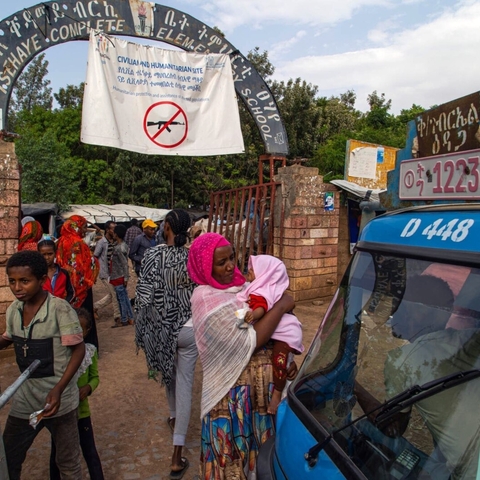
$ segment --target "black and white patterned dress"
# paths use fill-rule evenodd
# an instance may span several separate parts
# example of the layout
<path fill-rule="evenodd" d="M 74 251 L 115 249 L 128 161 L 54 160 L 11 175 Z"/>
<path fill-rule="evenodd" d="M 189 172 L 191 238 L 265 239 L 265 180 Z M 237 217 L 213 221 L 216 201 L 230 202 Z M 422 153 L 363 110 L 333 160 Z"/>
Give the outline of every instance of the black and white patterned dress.
<path fill-rule="evenodd" d="M 191 317 L 191 308 L 190 299 L 195 285 L 188 276 L 187 269 L 188 250 L 184 247 L 159 245 L 147 250 L 143 259 L 136 290 L 135 308 L 136 312 L 135 327 L 135 341 L 138 349 L 144 350 L 149 369 L 161 373 L 161 384 L 168 386 L 171 381 L 177 346 L 178 335 L 182 327 Z"/>

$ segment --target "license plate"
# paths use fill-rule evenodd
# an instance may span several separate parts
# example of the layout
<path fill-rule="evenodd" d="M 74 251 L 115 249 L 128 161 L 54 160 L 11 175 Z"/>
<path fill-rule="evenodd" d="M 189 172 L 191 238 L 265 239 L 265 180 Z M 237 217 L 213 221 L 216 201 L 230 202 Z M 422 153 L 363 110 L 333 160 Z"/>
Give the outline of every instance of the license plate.
<path fill-rule="evenodd" d="M 401 200 L 470 199 L 480 199 L 480 149 L 453 154 L 449 154 L 403 161 L 400 165 L 400 175 L 399 196 Z"/>

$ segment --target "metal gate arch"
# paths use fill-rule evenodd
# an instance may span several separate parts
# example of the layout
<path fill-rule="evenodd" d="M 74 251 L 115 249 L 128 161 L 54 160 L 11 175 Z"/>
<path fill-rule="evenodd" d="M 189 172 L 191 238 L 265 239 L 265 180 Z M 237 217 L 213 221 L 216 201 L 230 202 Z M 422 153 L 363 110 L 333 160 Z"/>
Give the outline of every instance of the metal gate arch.
<path fill-rule="evenodd" d="M 16 79 L 25 67 L 36 55 L 53 46 L 75 40 L 88 40 L 90 27 L 108 34 L 147 38 L 167 43 L 187 51 L 202 53 L 222 53 L 229 54 L 232 62 L 235 90 L 254 119 L 264 142 L 266 153 L 286 156 L 288 152 L 288 142 L 285 128 L 275 100 L 268 86 L 249 61 L 238 50 L 216 31 L 188 14 L 172 8 L 139 0 L 66 0 L 44 2 L 18 12 L 0 22 L 0 130 L 5 129 L 8 108 L 13 86 Z M 134 11 L 139 16 L 139 9 L 153 8 L 153 26 L 143 32 L 135 26 Z"/>

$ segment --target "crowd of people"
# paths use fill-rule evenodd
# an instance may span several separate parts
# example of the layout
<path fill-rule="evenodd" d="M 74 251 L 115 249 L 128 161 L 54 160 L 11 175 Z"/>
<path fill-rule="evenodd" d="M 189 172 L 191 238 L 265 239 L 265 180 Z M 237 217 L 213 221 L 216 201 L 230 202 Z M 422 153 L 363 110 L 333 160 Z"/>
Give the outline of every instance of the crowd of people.
<path fill-rule="evenodd" d="M 38 356 L 42 363 L 14 396 L 4 435 L 8 469 L 11 480 L 19 479 L 27 451 L 40 430 L 46 426 L 52 437 L 50 479 L 81 479 L 80 451 L 85 458 L 91 479 L 104 479 L 102 465 L 96 449 L 88 401 L 99 382 L 97 319 L 99 310 L 112 304 L 113 328 L 134 325 L 136 349 L 144 351 L 149 378 L 156 378 L 165 389 L 169 410 L 166 420 L 174 436 L 170 479 L 182 479 L 190 464 L 183 451 L 190 419 L 195 365 L 199 357 L 203 368 L 200 479 L 242 479 L 255 477 L 255 461 L 259 448 L 274 432 L 274 417 L 286 379 L 295 376 L 296 366 L 291 357 L 303 351 L 301 325 L 292 313 L 293 299 L 285 293 L 288 283 L 285 266 L 278 260 L 268 256 L 251 257 L 248 271 L 245 275 L 236 267 L 232 245 L 220 234 L 206 233 L 189 242 L 191 219 L 186 210 L 174 209 L 168 213 L 160 228 L 150 219 L 144 220 L 140 228 L 134 219 L 128 229 L 111 221 L 105 224 L 105 232 L 92 250 L 86 240 L 88 222 L 84 217 L 73 215 L 62 225 L 58 239 L 43 234 L 41 225 L 32 218 L 23 219 L 18 251 L 9 260 L 6 267 L 9 286 L 16 299 L 7 310 L 5 332 L 0 340 L 0 349 L 13 344 L 19 369 L 23 372 Z M 129 258 L 137 278 L 135 299 L 128 298 L 127 287 L 130 277 Z M 96 282 L 103 284 L 105 296 L 94 303 L 92 289 Z M 236 433 L 240 430 L 243 440 L 239 443 Z"/>

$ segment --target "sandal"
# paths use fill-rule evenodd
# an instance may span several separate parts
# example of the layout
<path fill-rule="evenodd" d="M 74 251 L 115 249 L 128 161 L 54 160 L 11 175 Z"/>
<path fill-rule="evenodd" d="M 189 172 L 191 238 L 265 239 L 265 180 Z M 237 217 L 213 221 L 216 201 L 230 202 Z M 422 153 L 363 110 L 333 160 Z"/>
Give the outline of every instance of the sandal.
<path fill-rule="evenodd" d="M 174 433 L 175 419 L 176 418 L 168 417 L 166 420 L 167 423 L 170 429 L 172 434 Z"/>
<path fill-rule="evenodd" d="M 189 467 L 189 463 L 187 458 L 183 457 L 181 459 L 182 465 L 182 469 L 177 471 L 171 470 L 169 477 L 172 480 L 178 480 L 182 479 L 182 478 Z"/>

